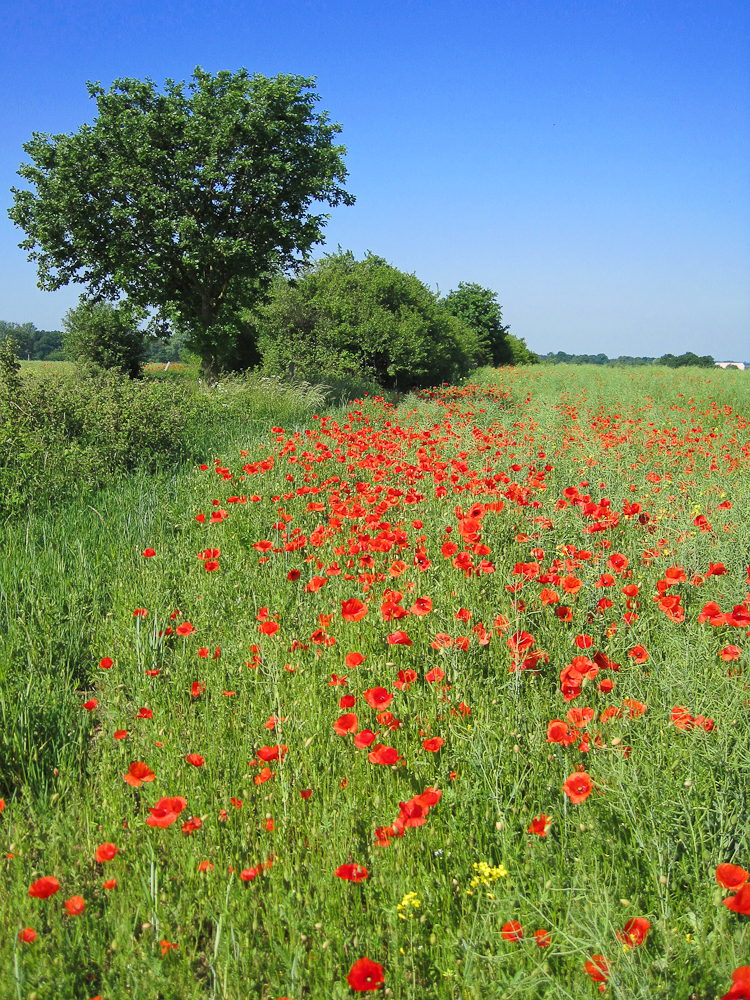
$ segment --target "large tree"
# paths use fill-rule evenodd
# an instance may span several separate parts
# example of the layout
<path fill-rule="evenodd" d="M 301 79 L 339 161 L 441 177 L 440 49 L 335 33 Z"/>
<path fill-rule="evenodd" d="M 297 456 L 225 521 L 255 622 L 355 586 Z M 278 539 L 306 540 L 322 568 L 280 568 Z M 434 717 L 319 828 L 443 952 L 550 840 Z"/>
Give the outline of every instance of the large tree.
<path fill-rule="evenodd" d="M 502 311 L 495 292 L 476 283 L 469 283 L 461 281 L 457 290 L 451 290 L 442 301 L 443 308 L 447 311 L 470 325 L 475 331 L 486 352 L 486 362 L 496 366 L 513 363 L 513 351 L 507 340 L 508 327 L 502 324 Z"/>
<path fill-rule="evenodd" d="M 268 78 L 242 70 L 211 75 L 197 67 L 188 86 L 168 80 L 161 93 L 151 80 L 118 79 L 107 92 L 97 83 L 87 87 L 98 108 L 94 121 L 65 136 L 35 133 L 23 148 L 31 160 L 18 170 L 30 188 L 13 190 L 14 202 L 8 214 L 27 235 L 21 245 L 37 263 L 40 288 L 54 290 L 75 281 L 83 284 L 93 300 L 127 297 L 134 305 L 150 309 L 158 322 L 184 330 L 209 369 L 255 363 L 257 356 L 252 329 L 242 324 L 242 311 L 259 299 L 273 274 L 297 267 L 321 240 L 327 216 L 315 209 L 355 202 L 345 188 L 344 147 L 333 142 L 341 127 L 314 110 L 318 99 L 314 79 L 285 75 Z"/>

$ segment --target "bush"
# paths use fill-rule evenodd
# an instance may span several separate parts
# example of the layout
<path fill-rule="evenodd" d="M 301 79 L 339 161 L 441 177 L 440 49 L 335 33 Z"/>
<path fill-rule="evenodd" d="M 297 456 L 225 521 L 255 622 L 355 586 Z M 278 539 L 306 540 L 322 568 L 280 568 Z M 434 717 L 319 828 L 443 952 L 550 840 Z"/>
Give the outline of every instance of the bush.
<path fill-rule="evenodd" d="M 93 302 L 84 299 L 77 308 L 68 311 L 63 320 L 64 333 L 63 343 L 66 354 L 71 360 L 85 361 L 104 369 L 119 368 L 133 379 L 140 376 L 148 348 L 146 334 L 138 327 L 143 315 L 125 303 L 116 306 L 109 302 Z"/>
<path fill-rule="evenodd" d="M 457 290 L 452 290 L 442 301 L 442 306 L 447 312 L 463 321 L 475 331 L 481 346 L 482 356 L 478 363 L 482 365 L 490 364 L 496 366 L 513 364 L 512 350 L 507 340 L 508 327 L 502 325 L 502 314 L 496 293 L 475 283 L 460 282 Z"/>
<path fill-rule="evenodd" d="M 511 364 L 515 366 L 522 365 L 540 364 L 538 355 L 529 349 L 526 344 L 524 338 L 520 338 L 506 333 L 506 340 L 512 357 Z"/>
<path fill-rule="evenodd" d="M 297 281 L 277 279 L 264 305 L 255 312 L 255 321 L 264 370 L 270 375 L 283 376 L 289 373 L 309 381 L 372 379 L 390 390 L 437 384 L 463 375 L 480 362 L 485 350 L 474 330 L 441 307 L 435 294 L 414 275 L 405 274 L 372 253 L 359 262 L 351 252 L 341 252 L 323 257 Z"/>

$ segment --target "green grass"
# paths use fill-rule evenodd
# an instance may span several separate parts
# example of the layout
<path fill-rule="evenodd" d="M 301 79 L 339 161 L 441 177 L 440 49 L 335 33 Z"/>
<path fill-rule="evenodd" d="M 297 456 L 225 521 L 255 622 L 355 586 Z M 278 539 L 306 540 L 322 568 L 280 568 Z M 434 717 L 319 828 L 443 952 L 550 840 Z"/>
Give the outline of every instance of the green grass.
<path fill-rule="evenodd" d="M 254 400 L 231 385 L 210 396 L 182 460 L 150 470 L 142 467 L 79 502 L 7 522 L 0 576 L 0 795 L 0 851 L 6 858 L 0 885 L 0 998 L 345 998 L 350 966 L 364 955 L 382 964 L 386 996 L 402 998 L 596 997 L 584 964 L 597 954 L 609 959 L 607 992 L 616 998 L 720 997 L 748 953 L 748 917 L 728 911 L 714 872 L 721 861 L 748 866 L 750 755 L 745 628 L 697 622 L 706 601 L 727 611 L 747 600 L 750 388 L 742 373 L 596 370 L 558 366 L 478 374 L 473 383 L 392 405 L 379 401 L 318 413 L 272 396 Z M 474 503 L 500 502 L 481 518 L 481 543 L 495 571 L 466 574 L 440 551 L 449 538 L 463 548 L 459 519 Z M 619 663 L 620 671 L 602 671 L 569 703 L 560 692 L 560 672 L 575 657 L 597 650 Z M 424 823 L 378 847 L 375 830 L 393 823 L 404 803 L 431 786 L 443 791 Z M 590 752 L 547 742 L 547 723 L 583 706 L 593 708 Z M 403 763 L 381 767 L 332 725 L 346 711 L 397 751 Z M 592 533 L 584 529 L 603 519 L 557 503 L 568 486 L 610 500 L 620 524 Z M 687 580 L 666 591 L 681 597 L 685 620 L 672 621 L 653 599 L 668 567 L 684 567 Z M 173 826 L 153 830 L 144 820 L 159 797 L 180 795 L 188 804 Z M 527 631 L 543 655 L 536 668 L 514 671 L 508 635 Z M 387 589 L 402 592 L 401 607 L 431 597 L 432 612 L 384 622 L 381 607 Z M 390 732 L 362 696 L 376 685 L 395 695 L 388 709 L 403 725 Z M 577 806 L 561 790 L 577 765 L 585 766 L 596 790 Z M 627 950 L 616 935 L 636 915 L 651 922 L 645 944 Z M 714 719 L 714 729 L 680 731 L 670 720 L 673 706 Z M 287 745 L 268 782 L 257 783 L 259 747 Z M 60 892 L 45 901 L 28 898 L 31 881 L 45 874 L 60 879 Z M 597 587 L 613 551 L 628 557 L 628 566 L 612 587 Z M 134 790 L 122 780 L 132 761 L 145 761 L 156 779 Z M 365 865 L 370 877 L 356 885 L 333 875 L 347 861 Z M 361 622 L 343 621 L 341 601 L 355 597 L 369 603 Z M 567 625 L 539 597 L 553 589 L 574 617 Z M 575 595 L 552 579 L 554 561 L 583 584 Z M 304 547 L 284 552 L 282 524 L 306 537 Z M 113 861 L 99 865 L 94 851 L 107 841 L 121 849 Z M 526 832 L 541 812 L 553 819 L 545 838 Z M 281 627 L 272 637 L 258 631 L 264 607 Z M 63 901 L 79 894 L 86 901 L 83 915 L 68 916 Z M 622 503 L 640 503 L 649 521 L 622 517 Z M 505 876 L 471 886 L 483 862 Z M 215 572 L 195 556 L 209 547 L 221 549 Z M 730 643 L 742 648 L 740 659 L 726 663 L 716 654 Z M 502 938 L 508 920 L 524 926 L 521 942 Z M 273 468 L 243 476 L 242 467 L 271 457 Z M 418 675 L 407 691 L 395 688 L 399 669 Z M 627 625 L 626 582 L 640 587 Z M 189 637 L 164 636 L 184 620 L 196 626 Z M 438 632 L 469 643 L 433 649 Z M 385 638 L 401 628 L 413 645 L 389 645 Z M 28 925 L 38 933 L 33 944 L 18 943 L 17 933 Z M 518 565 L 536 562 L 540 572 L 526 583 Z M 421 546 L 432 563 L 422 571 L 412 561 Z M 628 653 L 640 643 L 649 655 L 639 666 Z M 367 658 L 353 670 L 343 661 L 354 650 Z M 625 711 L 606 723 L 597 720 L 609 705 Z M 199 816 L 202 828 L 183 836 L 181 825 Z M 273 861 L 247 883 L 238 873 Z M 253 546 L 265 539 L 282 551 L 263 554 Z M 434 754 L 422 742 L 435 735 L 445 742 Z M 534 943 L 539 928 L 550 932 L 549 948 Z M 304 587 L 316 575 L 328 580 L 314 593 Z M 573 644 L 580 633 L 594 640 L 588 651 Z M 430 684 L 425 675 L 436 666 L 446 675 Z M 344 694 L 357 696 L 353 708 L 338 708 Z M 610 693 L 596 689 L 603 677 L 616 682 Z M 214 510 L 228 511 L 221 523 L 208 524 Z M 648 707 L 631 715 L 625 698 Z M 720 561 L 727 574 L 705 576 Z M 162 956 L 161 940 L 179 945 Z"/>

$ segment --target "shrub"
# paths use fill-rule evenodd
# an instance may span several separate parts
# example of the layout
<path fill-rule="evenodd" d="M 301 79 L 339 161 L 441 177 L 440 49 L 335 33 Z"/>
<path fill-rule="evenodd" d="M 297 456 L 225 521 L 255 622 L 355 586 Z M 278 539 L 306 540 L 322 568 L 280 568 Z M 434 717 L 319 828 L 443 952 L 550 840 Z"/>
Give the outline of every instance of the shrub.
<path fill-rule="evenodd" d="M 72 360 L 82 360 L 105 369 L 118 368 L 133 378 L 137 378 L 141 373 L 147 352 L 147 336 L 139 327 L 139 322 L 144 317 L 127 303 L 116 306 L 109 302 L 95 302 L 83 300 L 77 308 L 68 311 L 63 320 L 64 333 L 63 342 L 66 354 Z"/>
<path fill-rule="evenodd" d="M 512 351 L 507 339 L 508 327 L 502 325 L 502 313 L 496 293 L 475 283 L 460 282 L 458 288 L 450 292 L 442 301 L 443 308 L 450 314 L 462 320 L 474 330 L 480 343 L 482 356 L 477 363 L 498 366 L 514 363 Z"/>
<path fill-rule="evenodd" d="M 271 375 L 293 374 L 312 382 L 327 379 L 374 379 L 389 390 L 431 385 L 458 377 L 480 362 L 484 350 L 474 330 L 439 306 L 438 297 L 415 276 L 404 273 L 371 253 L 360 262 L 348 251 L 325 256 L 298 281 L 276 280 L 265 304 L 256 312 L 255 319 L 264 370 Z"/>
<path fill-rule="evenodd" d="M 524 365 L 539 364 L 539 359 L 538 355 L 529 349 L 526 344 L 524 338 L 520 338 L 506 333 L 506 340 L 511 352 L 512 358 L 511 364 L 515 366 Z"/>

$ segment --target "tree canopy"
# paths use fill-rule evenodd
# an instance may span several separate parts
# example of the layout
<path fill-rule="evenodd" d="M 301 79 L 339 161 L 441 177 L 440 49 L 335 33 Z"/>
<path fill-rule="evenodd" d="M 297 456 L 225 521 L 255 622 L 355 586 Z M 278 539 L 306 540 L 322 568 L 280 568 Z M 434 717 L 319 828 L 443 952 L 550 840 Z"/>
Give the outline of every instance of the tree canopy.
<path fill-rule="evenodd" d="M 99 301 L 126 296 L 136 306 L 151 310 L 156 321 L 187 332 L 190 345 L 212 367 L 251 364 L 258 359 L 251 329 L 241 322 L 242 310 L 255 303 L 276 272 L 298 268 L 321 237 L 328 216 L 316 210 L 321 205 L 353 204 L 354 197 L 345 190 L 344 146 L 333 143 L 342 126 L 330 122 L 326 112 L 315 113 L 315 79 L 280 74 L 272 79 L 243 70 L 212 75 L 197 67 L 188 86 L 168 79 L 161 93 L 152 80 L 119 79 L 106 91 L 96 82 L 87 85 L 98 109 L 94 122 L 64 136 L 35 133 L 23 149 L 31 159 L 17 171 L 30 187 L 13 190 L 14 203 L 8 215 L 27 235 L 21 246 L 37 264 L 40 288 L 54 290 L 75 281 L 86 286 L 87 295 Z"/>
<path fill-rule="evenodd" d="M 476 283 L 469 283 L 461 281 L 456 290 L 452 290 L 442 301 L 443 308 L 451 314 L 462 320 L 474 329 L 485 351 L 485 362 L 496 366 L 513 363 L 513 353 L 507 341 L 507 333 L 510 327 L 502 325 L 502 311 L 495 292 Z"/>

